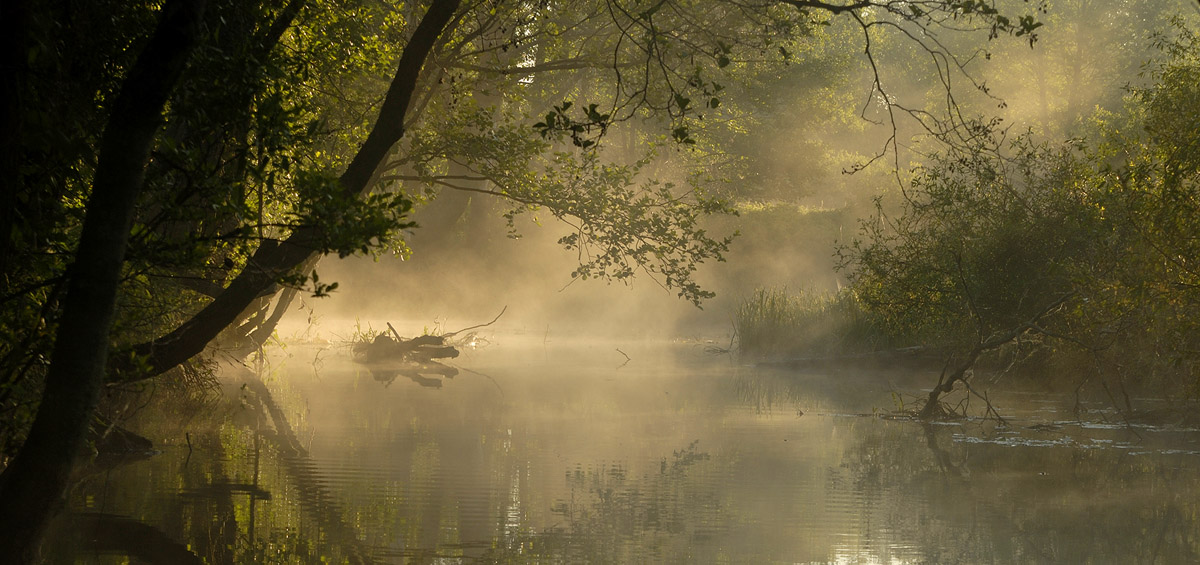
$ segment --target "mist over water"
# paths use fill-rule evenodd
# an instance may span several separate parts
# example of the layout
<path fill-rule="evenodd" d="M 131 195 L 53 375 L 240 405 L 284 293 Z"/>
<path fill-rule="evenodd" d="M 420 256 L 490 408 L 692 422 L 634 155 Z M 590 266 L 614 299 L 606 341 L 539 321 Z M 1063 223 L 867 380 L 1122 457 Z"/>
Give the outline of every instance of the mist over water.
<path fill-rule="evenodd" d="M 711 261 L 700 266 L 695 278 L 702 287 L 717 294 L 697 307 L 678 296 L 678 289 L 666 287 L 662 277 L 640 270 L 629 280 L 584 279 L 571 277 L 580 262 L 579 252 L 565 249 L 556 241 L 568 231 L 554 220 L 518 222 L 516 238 L 507 237 L 508 230 L 498 217 L 479 219 L 477 214 L 498 214 L 494 201 L 470 199 L 447 215 L 439 201 L 414 213 L 417 224 L 405 239 L 414 252 L 406 261 L 394 256 L 325 258 L 315 267 L 323 280 L 339 282 L 338 290 L 320 299 L 305 298 L 299 312 L 284 319 L 281 329 L 284 336 L 306 331 L 338 333 L 359 321 L 380 330 L 386 320 L 405 320 L 431 330 L 438 323 L 445 331 L 485 322 L 507 306 L 498 326 L 519 331 L 581 336 L 659 339 L 696 337 L 728 339 L 733 329 L 733 314 L 738 304 L 760 287 L 786 287 L 832 293 L 844 284 L 844 275 L 835 271 L 834 244 L 845 242 L 856 233 L 859 212 L 868 209 L 862 201 L 833 209 L 790 203 L 751 206 L 734 215 L 704 218 L 705 229 L 724 236 L 738 232 L 723 262 Z M 466 217 L 473 215 L 470 229 L 462 228 Z"/>
<path fill-rule="evenodd" d="M 1099 420 L 1073 421 L 1066 396 L 997 396 L 1013 420 L 1007 430 L 981 419 L 934 425 L 881 417 L 894 407 L 894 393 L 912 394 L 917 376 L 854 371 L 784 373 L 747 367 L 692 345 L 600 340 L 558 340 L 496 332 L 487 348 L 466 350 L 452 363 L 463 371 L 434 385 L 350 362 L 344 349 L 294 346 L 271 355 L 258 368 L 228 367 L 226 397 L 203 410 L 175 414 L 144 412 L 136 424 L 162 447 L 159 455 L 87 478 L 72 496 L 72 507 L 85 516 L 130 516 L 180 541 L 211 562 L 361 562 L 384 563 L 480 562 L 678 563 L 851 562 L 1186 562 L 1196 557 L 1194 540 L 1200 432 L 1159 427 L 1131 430 Z M 66 530 L 59 552 L 80 543 L 79 558 L 103 562 L 112 539 L 77 538 Z"/>

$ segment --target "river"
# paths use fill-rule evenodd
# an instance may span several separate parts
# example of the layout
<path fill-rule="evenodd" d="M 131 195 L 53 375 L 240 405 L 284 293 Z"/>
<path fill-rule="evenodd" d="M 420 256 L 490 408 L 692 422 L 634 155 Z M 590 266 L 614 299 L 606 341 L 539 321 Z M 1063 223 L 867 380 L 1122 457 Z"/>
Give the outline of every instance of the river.
<path fill-rule="evenodd" d="M 994 401 L 1010 425 L 981 417 L 931 426 L 893 415 L 930 385 L 929 376 L 846 370 L 796 372 L 755 368 L 696 344 L 557 340 L 515 334 L 463 352 L 454 378 L 418 380 L 353 363 L 345 347 L 298 345 L 272 351 L 261 363 L 222 369 L 222 390 L 200 403 L 162 392 L 128 426 L 155 441 L 157 452 L 136 461 L 91 468 L 70 495 L 69 512 L 57 525 L 47 549 L 51 562 L 108 563 L 201 561 L 215 563 L 1200 563 L 1200 431 L 1182 426 L 1127 424 L 1100 403 L 1077 415 L 1073 396 L 1027 392 L 998 393 Z"/>

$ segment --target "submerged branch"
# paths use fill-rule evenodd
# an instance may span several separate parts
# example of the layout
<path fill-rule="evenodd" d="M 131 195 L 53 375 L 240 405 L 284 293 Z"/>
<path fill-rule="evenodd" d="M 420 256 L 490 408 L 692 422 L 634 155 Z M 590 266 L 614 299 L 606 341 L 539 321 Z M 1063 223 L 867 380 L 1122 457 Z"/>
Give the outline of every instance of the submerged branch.
<path fill-rule="evenodd" d="M 984 353 L 1012 342 L 1027 332 L 1039 327 L 1041 320 L 1061 307 L 1077 293 L 1069 292 L 1045 307 L 1030 319 L 1002 333 L 994 334 L 988 339 L 978 344 L 946 379 L 944 370 L 938 384 L 930 392 L 925 405 L 918 415 L 923 420 L 934 419 L 944 414 L 940 400 L 941 396 L 952 391 L 956 382 L 966 383 L 965 374 L 972 369 L 980 356 Z M 996 413 L 987 398 L 981 396 L 986 401 L 990 413 Z"/>
<path fill-rule="evenodd" d="M 628 364 L 632 359 L 623 351 L 619 348 L 617 348 L 616 351 L 621 354 L 625 357 L 625 361 L 620 365 L 615 368 L 619 369 L 622 368 Z"/>
<path fill-rule="evenodd" d="M 495 323 L 507 310 L 507 305 L 504 306 L 499 314 L 489 322 L 472 326 L 448 333 L 442 335 L 443 338 L 455 337 L 457 334 L 471 330 L 489 326 Z"/>

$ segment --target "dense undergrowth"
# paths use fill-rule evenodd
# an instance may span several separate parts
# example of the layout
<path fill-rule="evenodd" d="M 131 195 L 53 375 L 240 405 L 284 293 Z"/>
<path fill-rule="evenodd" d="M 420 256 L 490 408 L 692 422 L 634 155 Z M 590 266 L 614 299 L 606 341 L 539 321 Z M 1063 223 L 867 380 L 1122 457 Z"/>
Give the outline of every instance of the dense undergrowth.
<path fill-rule="evenodd" d="M 946 350 L 948 372 L 940 383 L 966 379 L 973 368 L 1021 374 L 1049 383 L 1097 391 L 1127 412 L 1137 411 L 1135 397 L 1146 394 L 1188 404 L 1200 398 L 1200 238 L 1200 87 L 1200 37 L 1180 24 L 1173 38 L 1160 38 L 1161 58 L 1147 67 L 1150 86 L 1129 89 L 1123 112 L 1098 111 L 1078 127 L 1082 135 L 1065 142 L 1050 142 L 1032 132 L 1019 136 L 993 130 L 962 147 L 950 147 L 915 170 L 897 202 L 879 202 L 876 213 L 861 222 L 857 237 L 837 247 L 841 270 L 850 282 L 847 290 L 831 295 L 761 289 L 740 304 L 736 324 L 743 354 L 758 356 L 848 355 L 910 345 Z"/>

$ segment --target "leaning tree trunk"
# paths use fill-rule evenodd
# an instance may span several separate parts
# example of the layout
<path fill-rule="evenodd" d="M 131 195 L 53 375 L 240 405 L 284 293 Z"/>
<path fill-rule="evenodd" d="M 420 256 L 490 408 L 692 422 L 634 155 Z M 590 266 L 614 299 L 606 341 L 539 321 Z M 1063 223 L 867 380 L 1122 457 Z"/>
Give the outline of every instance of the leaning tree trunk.
<path fill-rule="evenodd" d="M 261 348 L 272 335 L 290 306 L 301 293 L 297 286 L 289 285 L 274 294 L 264 294 L 254 301 L 239 317 L 245 321 L 235 322 L 236 326 L 231 325 L 217 340 L 220 345 L 231 347 L 233 351 L 245 355 Z M 319 260 L 315 255 L 296 268 L 303 273 L 313 268 Z"/>
<path fill-rule="evenodd" d="M 219 296 L 173 331 L 153 341 L 135 346 L 134 351 L 147 362 L 148 371 L 125 368 L 113 376 L 118 380 L 138 380 L 161 374 L 198 354 L 225 328 L 236 321 L 245 308 L 287 274 L 319 252 L 322 226 L 301 226 L 283 241 L 264 241 L 249 260 L 246 267 Z M 404 120 L 426 58 L 455 14 L 461 0 L 435 0 L 418 25 L 403 53 L 373 129 L 338 181 L 344 196 L 358 197 L 368 190 L 375 172 L 393 146 L 404 135 Z"/>
<path fill-rule="evenodd" d="M 168 96 L 179 78 L 194 47 L 206 0 L 167 0 L 154 33 L 123 82 L 101 140 L 95 176 L 74 263 L 70 269 L 68 287 L 41 402 L 27 440 L 0 478 L 0 552 L 6 559 L 33 561 L 40 537 L 64 494 L 74 459 L 82 447 L 104 378 L 118 283 L 131 224 L 135 202 L 143 184 L 145 170 Z"/>
<path fill-rule="evenodd" d="M 944 370 L 937 384 L 928 394 L 925 404 L 918 416 L 923 420 L 934 420 L 946 415 L 941 403 L 941 397 L 952 391 L 957 382 L 967 383 L 967 372 L 972 369 L 982 354 L 1003 346 L 1032 331 L 1048 335 L 1041 327 L 1042 320 L 1059 309 L 1076 295 L 1075 291 L 1065 293 L 1038 312 L 1028 320 L 979 342 L 956 367 L 954 371 L 948 374 Z M 988 402 L 988 410 L 994 411 Z"/>

